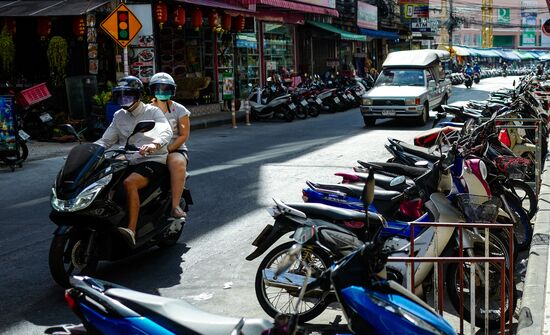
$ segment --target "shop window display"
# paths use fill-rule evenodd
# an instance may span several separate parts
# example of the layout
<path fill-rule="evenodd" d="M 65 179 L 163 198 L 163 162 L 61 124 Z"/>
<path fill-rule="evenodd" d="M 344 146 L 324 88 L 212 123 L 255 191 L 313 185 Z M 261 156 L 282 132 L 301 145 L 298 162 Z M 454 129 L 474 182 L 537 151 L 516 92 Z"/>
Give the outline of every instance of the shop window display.
<path fill-rule="evenodd" d="M 266 78 L 276 73 L 281 74 L 285 78 L 289 78 L 290 74 L 294 69 L 294 55 L 293 32 L 293 27 L 291 26 L 275 23 L 264 23 L 263 29 L 264 31 L 264 55 L 266 67 Z"/>
<path fill-rule="evenodd" d="M 248 85 L 250 84 L 254 87 L 260 84 L 259 57 L 258 45 L 256 35 L 257 34 L 249 33 L 236 34 L 236 89 L 236 96 L 245 99 L 249 96 L 250 89 Z"/>
<path fill-rule="evenodd" d="M 159 35 L 160 37 L 159 49 L 161 70 L 172 75 L 176 81 L 177 87 L 175 99 L 185 101 L 191 101 L 195 103 L 204 104 L 212 103 L 214 92 L 213 86 L 211 82 L 213 79 L 213 69 L 211 65 L 211 56 L 208 56 L 208 52 L 212 50 L 211 39 L 212 31 L 199 30 L 197 31 L 189 27 L 183 29 L 179 29 L 172 27 L 165 27 Z"/>

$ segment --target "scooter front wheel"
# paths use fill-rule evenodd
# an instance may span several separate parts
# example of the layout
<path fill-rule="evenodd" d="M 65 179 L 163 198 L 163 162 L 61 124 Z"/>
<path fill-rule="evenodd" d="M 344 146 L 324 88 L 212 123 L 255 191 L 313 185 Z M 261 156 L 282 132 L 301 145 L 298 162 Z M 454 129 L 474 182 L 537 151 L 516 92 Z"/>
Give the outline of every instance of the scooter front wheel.
<path fill-rule="evenodd" d="M 11 155 L 1 156 L 0 159 L 2 161 L 6 164 L 9 165 L 15 165 L 20 164 L 27 159 L 29 153 L 28 148 L 26 144 L 23 140 L 19 138 L 18 148 L 19 152 L 19 157 L 17 157 L 16 153 L 15 155 Z"/>
<path fill-rule="evenodd" d="M 55 235 L 51 243 L 49 254 L 49 266 L 52 277 L 57 283 L 63 287 L 70 287 L 69 280 L 70 276 L 78 274 L 91 274 L 96 270 L 98 262 L 97 257 L 91 257 L 86 261 L 85 257 L 87 245 L 87 240 L 74 234 L 67 234 L 63 235 Z"/>
<path fill-rule="evenodd" d="M 265 312 L 273 318 L 280 313 L 289 315 L 295 313 L 294 309 L 300 290 L 296 287 L 281 285 L 274 281 L 273 282 L 264 278 L 264 271 L 273 273 L 286 256 L 288 251 L 295 242 L 287 242 L 276 247 L 265 256 L 257 270 L 255 281 L 255 290 L 258 301 Z M 322 293 L 312 293 L 306 295 L 298 308 L 300 322 L 306 322 L 312 320 L 324 311 L 329 302 L 324 299 Z M 311 277 L 315 277 L 319 275 L 331 265 L 330 258 L 324 251 L 317 248 L 302 251 L 302 259 L 308 262 L 309 266 L 315 270 Z M 297 262 L 286 272 L 292 275 L 305 276 L 305 269 Z"/>

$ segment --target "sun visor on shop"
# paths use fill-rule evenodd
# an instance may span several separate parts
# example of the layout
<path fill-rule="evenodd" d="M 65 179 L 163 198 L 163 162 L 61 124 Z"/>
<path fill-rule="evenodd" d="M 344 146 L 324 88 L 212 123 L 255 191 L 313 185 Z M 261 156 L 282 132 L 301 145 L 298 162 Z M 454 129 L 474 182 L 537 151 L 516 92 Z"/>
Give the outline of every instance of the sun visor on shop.
<path fill-rule="evenodd" d="M 58 0 L 22 0 L 18 1 L 0 1 L 0 17 L 43 16 L 72 16 L 81 15 L 93 10 L 109 2 L 104 0 L 66 0 L 62 1 Z"/>
<path fill-rule="evenodd" d="M 211 7 L 216 8 L 220 8 L 230 10 L 246 12 L 253 12 L 253 11 L 243 7 L 239 7 L 234 5 L 228 4 L 224 1 L 206 0 L 175 0 L 178 2 L 188 3 L 191 4 Z"/>
<path fill-rule="evenodd" d="M 366 41 L 366 36 L 356 34 L 339 29 L 329 24 L 319 22 L 311 21 L 307 21 L 307 23 L 317 27 L 336 34 L 340 35 L 340 38 L 344 40 L 359 41 Z"/>
<path fill-rule="evenodd" d="M 373 38 L 379 38 L 386 39 L 395 40 L 399 39 L 399 35 L 397 32 L 393 32 L 380 30 L 375 30 L 363 28 L 359 28 L 360 33 L 366 36 Z"/>

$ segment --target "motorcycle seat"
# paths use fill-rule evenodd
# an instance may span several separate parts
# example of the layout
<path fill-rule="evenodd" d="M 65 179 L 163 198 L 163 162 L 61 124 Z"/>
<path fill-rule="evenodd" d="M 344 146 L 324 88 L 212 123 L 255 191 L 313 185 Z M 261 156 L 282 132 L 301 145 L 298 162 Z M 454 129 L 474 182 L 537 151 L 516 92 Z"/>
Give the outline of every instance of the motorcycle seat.
<path fill-rule="evenodd" d="M 359 221 L 366 222 L 366 217 L 365 213 L 353 210 L 336 207 L 317 203 L 285 203 L 285 205 L 300 211 L 307 215 L 308 217 L 313 218 L 327 219 L 330 221 Z M 372 224 L 376 224 L 385 225 L 385 221 L 382 216 L 368 211 L 369 223 Z"/>
<path fill-rule="evenodd" d="M 377 162 L 368 163 L 370 162 L 364 162 L 359 160 L 358 163 L 366 168 L 372 168 L 376 171 L 396 175 L 403 175 L 412 178 L 420 177 L 428 171 L 428 168 L 410 166 L 397 163 Z"/>
<path fill-rule="evenodd" d="M 143 293 L 123 288 L 113 288 L 104 292 L 107 296 L 120 301 L 125 305 L 139 314 L 146 317 L 177 334 L 196 334 L 225 335 L 230 334 L 241 319 L 229 317 L 212 314 L 201 310 L 182 300 L 162 297 Z M 267 320 L 257 319 L 245 319 L 242 331 L 246 334 L 260 334 L 263 330 L 268 329 L 272 326 Z"/>
<path fill-rule="evenodd" d="M 442 156 L 432 153 L 430 149 L 422 147 L 409 144 L 401 141 L 395 140 L 393 141 L 396 141 L 402 147 L 404 151 L 425 159 L 432 162 L 439 160 Z"/>
<path fill-rule="evenodd" d="M 391 184 L 392 180 L 396 177 L 387 175 L 380 173 L 375 173 L 374 176 L 375 181 L 375 185 L 385 190 L 403 192 L 407 188 L 414 185 L 414 181 L 409 178 L 405 176 L 405 183 L 392 186 Z M 345 177 L 347 176 L 354 177 L 360 181 L 365 182 L 368 177 L 367 173 L 356 172 L 352 174 L 346 173 L 337 173 L 334 175 Z"/>
<path fill-rule="evenodd" d="M 363 191 L 363 186 L 356 185 L 350 184 L 326 184 L 310 182 L 308 181 L 308 185 L 317 190 L 330 190 L 342 192 L 348 196 L 358 198 L 356 199 L 361 199 Z M 374 199 L 382 201 L 390 201 L 397 196 L 401 195 L 401 192 L 382 189 L 377 187 L 374 191 Z"/>

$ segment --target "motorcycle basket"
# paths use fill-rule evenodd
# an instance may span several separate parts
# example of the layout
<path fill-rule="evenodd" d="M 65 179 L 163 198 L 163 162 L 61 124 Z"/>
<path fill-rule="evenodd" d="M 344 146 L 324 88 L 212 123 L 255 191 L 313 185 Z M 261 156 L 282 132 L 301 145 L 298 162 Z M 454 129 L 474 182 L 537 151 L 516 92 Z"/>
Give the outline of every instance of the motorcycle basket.
<path fill-rule="evenodd" d="M 495 163 L 498 169 L 503 173 L 509 178 L 514 179 L 522 179 L 527 175 L 527 171 L 531 163 L 528 159 L 520 157 L 506 156 L 500 156 L 495 159 Z"/>
<path fill-rule="evenodd" d="M 468 221 L 472 223 L 495 223 L 502 203 L 498 197 L 485 196 L 466 194 L 458 194 L 456 197 L 457 204 L 462 211 Z"/>

